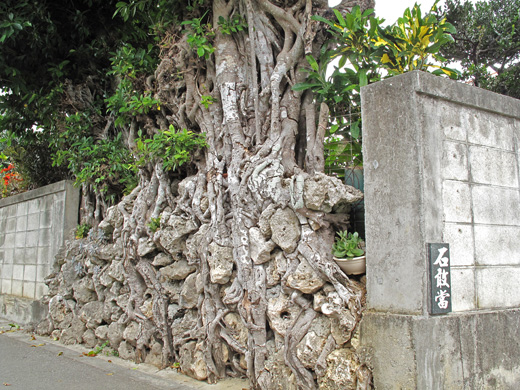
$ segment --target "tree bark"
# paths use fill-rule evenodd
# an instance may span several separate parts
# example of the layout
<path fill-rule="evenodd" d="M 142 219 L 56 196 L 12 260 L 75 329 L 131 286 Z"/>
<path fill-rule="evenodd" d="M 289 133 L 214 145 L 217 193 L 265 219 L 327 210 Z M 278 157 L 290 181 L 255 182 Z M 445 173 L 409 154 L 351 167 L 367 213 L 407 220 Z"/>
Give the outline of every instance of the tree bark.
<path fill-rule="evenodd" d="M 239 376 L 246 372 L 253 389 L 284 388 L 284 383 L 299 389 L 316 389 L 321 376 L 326 375 L 327 357 L 334 348 L 350 348 L 349 339 L 335 340 L 329 328 L 322 337 L 323 342 L 312 364 L 299 357 L 305 339 L 320 322 L 331 324 L 345 314 L 354 319 L 353 333 L 361 315 L 364 291 L 360 283 L 349 279 L 332 260 L 331 249 L 335 228 L 344 227 L 347 220 L 345 202 L 360 199 L 359 193 L 324 175 L 323 142 L 329 109 L 323 104 L 318 111 L 311 95 L 292 90 L 292 86 L 306 79 L 306 54 L 317 55 L 324 40 L 323 31 L 310 16 L 328 12 L 327 1 L 214 0 L 208 14 L 214 27 L 213 54 L 206 59 L 197 55 L 180 31 L 174 29 L 166 40 L 155 76 L 155 97 L 160 100 L 163 116 L 157 122 L 205 132 L 208 146 L 195 162 L 198 173 L 179 182 L 162 169 L 160 160 L 140 171 L 140 185 L 118 205 L 114 212 L 122 217 L 122 225 L 111 230 L 114 246 L 121 248 L 125 277 L 129 298 L 119 323 L 125 326 L 131 322 L 138 322 L 144 330 L 136 344 L 137 355 L 143 360 L 154 341 L 162 344 L 164 365 L 179 361 L 182 372 L 213 383 L 227 375 Z M 165 278 L 165 267 L 151 265 L 153 257 L 162 252 L 174 258 L 174 265 L 184 261 L 191 271 L 180 280 Z M 219 28 L 219 20 L 231 20 L 234 15 L 241 15 L 247 26 L 240 32 L 228 35 Z M 198 359 L 205 368 L 196 372 L 185 362 Z M 161 217 L 161 228 L 154 232 L 149 225 L 151 219 Z M 206 107 L 200 103 L 203 95 L 213 96 L 214 102 Z M 313 191 L 323 196 L 318 205 L 308 198 Z M 291 302 L 287 309 L 275 311 L 276 304 L 283 301 Z M 276 223 L 278 216 L 288 217 L 287 227 Z M 178 298 L 173 291 L 176 282 L 184 286 Z M 221 275 L 216 260 L 223 261 L 227 274 Z M 149 242 L 156 246 L 150 253 L 140 248 Z M 310 275 L 302 286 L 295 275 Z M 324 305 L 338 307 L 325 316 Z M 146 312 L 147 302 L 152 302 L 152 314 Z M 315 288 L 315 280 L 323 282 Z"/>

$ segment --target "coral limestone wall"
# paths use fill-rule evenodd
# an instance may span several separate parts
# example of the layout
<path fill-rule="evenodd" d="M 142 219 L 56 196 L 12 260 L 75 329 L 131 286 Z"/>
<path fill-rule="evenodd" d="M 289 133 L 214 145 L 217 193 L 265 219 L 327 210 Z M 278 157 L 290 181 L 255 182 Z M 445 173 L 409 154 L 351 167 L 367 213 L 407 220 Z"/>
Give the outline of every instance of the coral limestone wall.
<path fill-rule="evenodd" d="M 300 202 L 286 202 L 284 206 L 272 204 L 265 208 L 255 224 L 249 228 L 248 255 L 256 273 L 262 273 L 265 284 L 258 286 L 263 295 L 253 296 L 242 293 L 238 301 L 228 299 L 238 272 L 232 248 L 214 240 L 208 241 L 210 224 L 202 222 L 182 209 L 182 200 L 189 196 L 195 178 L 187 178 L 179 184 L 175 203 L 161 212 L 160 222 L 148 223 L 148 234 L 138 237 L 136 250 L 125 246 L 126 225 L 138 204 L 138 192 L 128 195 L 118 206 L 110 208 L 106 219 L 84 240 L 69 241 L 57 258 L 57 267 L 49 285 L 49 317 L 37 327 L 39 332 L 52 335 L 67 344 L 82 343 L 90 347 L 106 342 L 124 358 L 154 364 L 160 368 L 178 362 L 181 372 L 200 380 L 216 381 L 215 373 L 243 376 L 251 366 L 253 338 L 263 337 L 265 350 L 264 375 L 270 375 L 268 384 L 257 383 L 258 388 L 294 389 L 299 388 L 352 389 L 369 387 L 371 374 L 358 350 L 358 327 L 365 301 L 365 277 L 348 278 L 340 271 L 330 256 L 333 235 L 321 227 L 346 223 L 350 203 L 361 199 L 362 193 L 334 178 L 318 175 L 301 178 Z M 264 331 L 255 325 L 254 316 L 263 316 L 265 323 Z M 264 312 L 254 311 L 253 304 L 263 301 Z M 212 207 L 203 196 L 200 200 L 202 210 Z M 322 259 L 310 254 L 309 245 L 322 254 Z M 289 194 L 290 179 L 282 186 Z"/>

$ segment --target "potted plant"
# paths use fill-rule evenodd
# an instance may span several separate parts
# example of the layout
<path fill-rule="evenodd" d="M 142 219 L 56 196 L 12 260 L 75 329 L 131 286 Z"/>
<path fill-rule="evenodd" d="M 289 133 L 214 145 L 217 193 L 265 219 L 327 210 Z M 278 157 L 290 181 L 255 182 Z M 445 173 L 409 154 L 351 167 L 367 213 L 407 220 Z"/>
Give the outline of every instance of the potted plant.
<path fill-rule="evenodd" d="M 366 258 L 364 249 L 364 243 L 363 241 L 357 232 L 349 233 L 346 231 L 340 231 L 332 248 L 334 260 L 347 275 L 356 275 L 366 273 Z"/>

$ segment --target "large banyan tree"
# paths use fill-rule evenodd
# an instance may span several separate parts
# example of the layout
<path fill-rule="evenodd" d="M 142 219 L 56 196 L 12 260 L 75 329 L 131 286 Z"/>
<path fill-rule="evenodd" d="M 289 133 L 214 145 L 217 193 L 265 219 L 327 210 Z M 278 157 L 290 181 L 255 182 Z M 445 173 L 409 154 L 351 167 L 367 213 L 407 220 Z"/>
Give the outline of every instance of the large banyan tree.
<path fill-rule="evenodd" d="M 109 10 L 110 16 L 117 10 L 115 23 L 143 18 L 167 6 L 169 25 L 161 29 L 159 52 L 133 52 L 134 68 L 112 58 L 111 78 L 86 71 L 64 81 L 54 121 L 55 133 L 70 136 L 71 123 L 89 124 L 80 128 L 89 133 L 82 146 L 87 149 L 100 140 L 116 139 L 129 153 L 120 158 L 131 160 L 138 179 L 138 186 L 111 206 L 98 186 L 97 196 L 85 203 L 84 218 L 103 220 L 87 239 L 69 241 L 57 260 L 55 272 L 49 277 L 49 318 L 38 327 L 39 332 L 52 333 L 66 342 L 82 342 L 92 346 L 106 342 L 122 356 L 166 366 L 177 363 L 181 371 L 197 379 L 215 382 L 227 376 L 248 376 L 252 389 L 370 388 L 371 379 L 367 361 L 358 350 L 357 331 L 364 303 L 364 278 L 348 278 L 333 261 L 331 253 L 334 231 L 347 227 L 349 204 L 360 199 L 362 195 L 336 178 L 325 175 L 323 146 L 328 117 L 327 105 L 318 105 L 311 91 L 294 90 L 293 86 L 306 80 L 309 53 L 317 59 L 326 39 L 325 24 L 310 18 L 314 15 L 333 16 L 326 0 L 226 0 L 180 2 L 143 0 L 121 3 Z M 374 6 L 373 1 L 345 1 L 336 7 L 345 13 L 358 4 L 363 9 Z M 153 63 L 153 53 L 160 58 L 154 72 L 138 73 L 138 65 Z M 103 33 L 108 25 L 100 25 L 96 42 L 111 42 Z M 144 91 L 140 98 L 124 98 L 134 90 Z M 100 69 L 99 58 L 90 58 L 91 67 Z M 103 162 L 94 168 L 104 172 L 111 162 Z M 116 91 L 111 98 L 100 93 L 111 88 Z M 62 62 L 55 67 L 64 71 L 71 64 Z M 85 195 L 96 186 L 86 185 Z M 55 135 L 56 143 L 68 141 Z M 115 182 L 118 177 L 102 177 Z"/>

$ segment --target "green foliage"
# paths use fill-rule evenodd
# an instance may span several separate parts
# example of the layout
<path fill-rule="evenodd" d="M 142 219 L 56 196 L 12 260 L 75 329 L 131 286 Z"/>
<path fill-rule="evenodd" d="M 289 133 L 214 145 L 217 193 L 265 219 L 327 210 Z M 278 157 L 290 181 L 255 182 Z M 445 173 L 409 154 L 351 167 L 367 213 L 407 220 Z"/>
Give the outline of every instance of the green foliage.
<path fill-rule="evenodd" d="M 334 21 L 318 16 L 312 18 L 328 25 L 331 38 L 317 59 L 309 55 L 306 58 L 309 65 L 307 81 L 294 85 L 293 90 L 313 90 L 317 101 L 327 103 L 331 110 L 331 119 L 325 141 L 325 164 L 328 171 L 338 170 L 341 175 L 345 167 L 362 164 L 361 149 L 362 125 L 360 116 L 360 91 L 363 86 L 391 76 L 413 70 L 422 70 L 457 78 L 457 72 L 436 63 L 444 60 L 439 54 L 439 48 L 451 41 L 450 33 L 454 31 L 453 26 L 444 20 L 440 20 L 430 13 L 423 17 L 419 6 L 415 5 L 412 9 L 406 9 L 403 16 L 394 25 L 382 27 L 383 20 L 375 17 L 371 9 L 362 12 L 359 6 L 355 6 L 350 13 L 343 15 L 334 9 Z M 327 70 L 333 67 L 332 74 Z M 325 49 L 332 46 L 332 50 Z"/>
<path fill-rule="evenodd" d="M 338 237 L 332 247 L 333 255 L 338 258 L 350 258 L 362 256 L 364 254 L 364 250 L 361 247 L 363 241 L 359 235 L 358 232 L 350 233 L 346 231 L 337 232 Z"/>
<path fill-rule="evenodd" d="M 151 218 L 151 221 L 147 225 L 154 234 L 160 227 L 161 216 L 156 218 Z"/>
<path fill-rule="evenodd" d="M 441 49 L 442 54 L 452 62 L 459 61 L 463 69 L 463 79 L 471 81 L 477 86 L 514 97 L 520 98 L 520 67 L 518 63 L 520 56 L 520 0 L 505 0 L 479 1 L 475 2 L 455 0 L 447 0 L 443 8 L 437 11 L 438 16 L 445 18 L 456 27 L 457 32 L 453 34 L 454 41 Z"/>
<path fill-rule="evenodd" d="M 30 189 L 36 186 L 41 186 L 61 180 L 67 177 L 67 172 L 63 169 L 59 167 L 53 167 L 51 158 L 52 152 L 49 145 L 49 139 L 41 131 L 29 132 L 23 137 L 19 137 L 12 132 L 5 131 L 5 136 L 0 138 L 0 148 L 6 159 L 4 161 L 14 164 L 23 181 L 23 189 Z"/>
<path fill-rule="evenodd" d="M 112 69 L 107 74 L 114 75 L 119 82 L 113 94 L 105 99 L 108 113 L 115 117 L 114 122 L 115 126 L 124 126 L 130 124 L 134 116 L 139 115 L 147 114 L 153 110 L 160 110 L 160 101 L 152 97 L 150 91 L 139 91 L 135 86 L 137 79 L 147 74 L 152 74 L 157 64 L 156 48 L 152 45 L 148 45 L 147 49 L 142 48 L 138 49 L 129 44 L 125 44 L 116 51 L 111 58 Z"/>
<path fill-rule="evenodd" d="M 144 93 L 140 93 L 135 89 L 130 79 L 123 79 L 119 84 L 114 94 L 106 99 L 107 109 L 108 113 L 111 113 L 114 118 L 114 125 L 122 127 L 131 123 L 133 117 L 137 115 L 147 114 L 154 110 L 160 110 L 160 101 L 152 97 L 150 91 L 144 91 Z"/>
<path fill-rule="evenodd" d="M 4 42 L 18 32 L 23 30 L 25 28 L 32 27 L 31 22 L 27 21 L 20 17 L 16 17 L 14 13 L 10 12 L 7 15 L 7 19 L 0 23 L 0 43 Z"/>
<path fill-rule="evenodd" d="M 116 0 L 78 0 L 57 5 L 51 2 L 38 2 L 37 6 L 30 0 L 5 0 L 0 3 L 0 89 L 7 92 L 0 95 L 0 129 L 5 130 L 12 138 L 11 146 L 2 149 L 2 155 L 14 163 L 25 180 L 35 186 L 40 186 L 70 177 L 70 171 L 52 165 L 52 147 L 60 142 L 61 126 L 67 116 L 79 111 L 97 115 L 97 122 L 84 129 L 84 137 L 93 136 L 97 128 L 106 126 L 98 123 L 105 112 L 103 99 L 113 94 L 109 77 L 110 58 L 122 41 L 136 47 L 133 63 L 145 62 L 157 57 L 155 52 L 151 53 L 147 48 L 154 40 L 136 21 L 125 23 L 120 19 L 113 20 Z M 66 94 L 74 89 L 67 91 L 67 87 L 88 84 L 95 101 L 84 101 L 89 107 L 71 106 Z M 152 102 L 138 94 L 135 99 L 127 98 L 128 110 L 145 111 Z M 143 51 L 150 55 L 139 58 Z M 146 71 L 155 68 L 152 62 Z M 126 112 L 120 115 L 131 115 Z"/>
<path fill-rule="evenodd" d="M 139 137 L 136 141 L 137 166 L 143 166 L 148 162 L 162 160 L 163 169 L 167 171 L 176 169 L 191 160 L 191 153 L 199 149 L 207 146 L 204 133 L 198 134 L 188 130 L 176 131 L 171 124 L 168 130 L 161 130 L 152 137 L 154 138 L 145 139 L 141 138 L 142 134 L 139 131 Z"/>
<path fill-rule="evenodd" d="M 184 5 L 182 1 L 164 0 L 130 0 L 126 2 L 118 1 L 115 5 L 115 11 L 113 17 L 119 16 L 126 23 L 131 23 L 136 30 L 141 30 L 140 33 L 148 35 L 153 34 L 159 34 L 165 31 L 171 24 L 175 22 L 182 8 L 179 6 Z M 196 0 L 195 3 L 201 2 L 201 0 Z"/>
<path fill-rule="evenodd" d="M 108 346 L 109 345 L 109 341 L 107 340 L 102 344 L 98 346 L 97 346 L 92 350 L 85 354 L 87 355 L 85 356 L 94 357 L 96 356 L 104 350 L 104 348 Z"/>
<path fill-rule="evenodd" d="M 380 31 L 376 45 L 384 50 L 380 60 L 390 76 L 404 73 L 409 71 L 418 70 L 428 71 L 432 69 L 432 73 L 438 75 L 446 75 L 451 78 L 457 79 L 460 75 L 457 71 L 431 62 L 445 63 L 446 59 L 439 54 L 440 47 L 454 41 L 451 34 L 456 32 L 452 24 L 443 19 L 439 20 L 435 14 L 429 13 L 423 17 L 419 6 L 415 4 L 411 10 L 407 8 L 402 18 L 398 19 L 397 23 Z M 437 1 L 431 10 L 436 10 Z"/>
<path fill-rule="evenodd" d="M 217 101 L 216 99 L 211 96 L 207 95 L 203 95 L 202 94 L 200 103 L 207 109 L 209 106 L 210 105 Z"/>
<path fill-rule="evenodd" d="M 75 234 L 75 238 L 78 239 L 82 239 L 87 237 L 90 230 L 91 230 L 92 226 L 88 224 L 81 224 L 77 226 Z"/>
<path fill-rule="evenodd" d="M 187 30 L 182 31 L 187 34 L 187 41 L 192 48 L 196 51 L 198 56 L 208 59 L 215 49 L 212 44 L 212 39 L 214 38 L 215 34 L 210 23 L 204 23 L 203 21 L 207 14 L 207 11 L 202 17 L 184 21 L 180 24 L 187 26 Z"/>
<path fill-rule="evenodd" d="M 86 135 L 91 125 L 91 117 L 87 112 L 74 114 L 66 118 L 66 128 L 55 141 L 54 145 L 53 165 L 58 166 L 66 166 L 74 175 L 77 185 L 84 183 L 91 184 L 95 190 L 101 192 L 113 203 L 116 199 L 116 194 L 120 192 L 129 193 L 137 184 L 137 170 L 134 159 L 130 151 L 123 144 L 120 132 L 112 139 L 100 139 L 96 140 L 91 136 Z"/>
<path fill-rule="evenodd" d="M 231 34 L 240 32 L 247 28 L 248 26 L 244 18 L 240 14 L 236 14 L 230 19 L 226 19 L 220 15 L 218 22 L 220 31 L 224 34 L 231 35 Z"/>
<path fill-rule="evenodd" d="M 157 57 L 157 47 L 149 43 L 146 48 L 135 48 L 129 43 L 125 43 L 115 52 L 111 53 L 112 57 L 110 58 L 112 70 L 107 73 L 110 75 L 123 76 L 135 79 L 140 73 L 149 74 L 153 72 L 158 62 Z"/>

